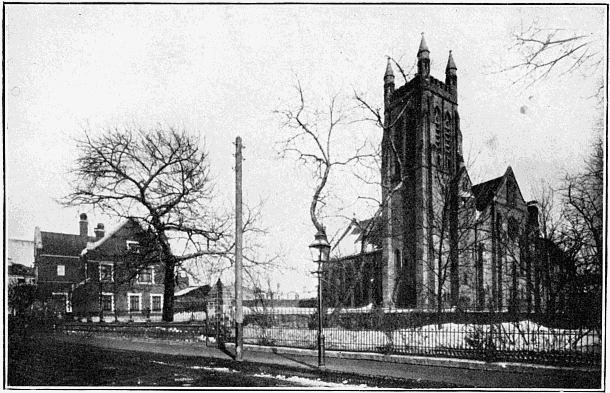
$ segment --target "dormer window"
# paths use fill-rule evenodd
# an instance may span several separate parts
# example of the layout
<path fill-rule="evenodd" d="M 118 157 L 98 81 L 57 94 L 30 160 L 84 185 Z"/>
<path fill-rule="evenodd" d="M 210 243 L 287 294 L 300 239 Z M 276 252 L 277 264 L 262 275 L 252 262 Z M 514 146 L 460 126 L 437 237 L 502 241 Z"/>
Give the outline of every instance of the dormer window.
<path fill-rule="evenodd" d="M 127 240 L 126 242 L 127 250 L 134 253 L 140 253 L 140 247 L 139 242 L 135 241 Z"/>

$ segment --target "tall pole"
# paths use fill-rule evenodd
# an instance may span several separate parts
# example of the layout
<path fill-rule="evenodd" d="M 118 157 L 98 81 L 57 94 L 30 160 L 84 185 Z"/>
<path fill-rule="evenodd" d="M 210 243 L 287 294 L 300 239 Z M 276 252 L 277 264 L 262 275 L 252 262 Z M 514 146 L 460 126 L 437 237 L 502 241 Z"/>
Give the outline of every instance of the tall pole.
<path fill-rule="evenodd" d="M 237 136 L 235 144 L 236 144 L 236 245 L 235 262 L 236 266 L 235 277 L 235 284 L 236 306 L 235 316 L 236 330 L 236 355 L 235 360 L 241 362 L 243 358 L 243 316 L 242 301 L 243 297 L 242 286 L 242 237 L 243 233 L 242 220 L 242 142 L 241 137 Z"/>
<path fill-rule="evenodd" d="M 321 370 L 325 368 L 325 339 L 323 330 L 322 299 L 322 260 L 318 264 L 318 328 L 318 366 Z"/>

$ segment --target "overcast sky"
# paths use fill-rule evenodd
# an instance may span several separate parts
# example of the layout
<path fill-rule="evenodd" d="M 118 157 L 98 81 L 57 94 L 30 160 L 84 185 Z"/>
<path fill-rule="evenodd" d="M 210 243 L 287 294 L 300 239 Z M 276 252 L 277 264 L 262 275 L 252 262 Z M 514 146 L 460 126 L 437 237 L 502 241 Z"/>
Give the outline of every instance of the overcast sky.
<path fill-rule="evenodd" d="M 590 78 L 573 75 L 548 80 L 526 90 L 510 84 L 515 75 L 494 73 L 516 59 L 508 53 L 511 32 L 537 18 L 542 26 L 573 29 L 595 37 L 594 49 L 606 52 L 605 7 L 430 6 L 204 5 L 9 5 L 5 6 L 5 134 L 6 234 L 7 238 L 33 239 L 35 225 L 43 230 L 78 234 L 78 214 L 88 212 L 91 228 L 99 221 L 111 229 L 116 222 L 86 209 L 65 209 L 54 201 L 70 191 L 65 173 L 77 155 L 70 140 L 87 128 L 97 133 L 110 127 L 134 125 L 145 128 L 160 123 L 202 134 L 222 198 L 232 204 L 234 188 L 234 140 L 239 134 L 244 140 L 244 199 L 251 203 L 267 199 L 262 223 L 269 228 L 268 246 L 271 251 L 281 250 L 286 264 L 300 271 L 275 276 L 284 291 L 314 288 L 307 245 L 313 240 L 314 231 L 307 212 L 313 185 L 301 167 L 278 159 L 275 144 L 282 136 L 280 119 L 272 113 L 296 99 L 294 87 L 297 76 L 307 89 L 323 96 L 329 92 L 363 92 L 380 107 L 387 56 L 393 56 L 408 68 L 414 63 L 422 31 L 426 37 L 432 61 L 432 75 L 442 80 L 449 50 L 453 51 L 459 79 L 459 110 L 465 151 L 470 151 L 476 159 L 470 173 L 475 183 L 502 175 L 511 164 L 526 200 L 532 199 L 531 186 L 543 179 L 555 181 L 567 170 L 578 170 L 592 138 L 592 127 L 599 112 L 593 95 L 605 70 Z M 351 191 L 359 188 L 336 179 L 331 186 Z"/>

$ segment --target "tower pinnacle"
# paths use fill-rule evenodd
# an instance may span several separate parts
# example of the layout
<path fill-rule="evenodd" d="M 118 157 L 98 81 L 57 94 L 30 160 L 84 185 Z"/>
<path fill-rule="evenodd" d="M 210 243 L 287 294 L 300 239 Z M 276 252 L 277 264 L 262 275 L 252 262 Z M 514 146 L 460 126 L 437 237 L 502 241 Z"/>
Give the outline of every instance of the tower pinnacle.
<path fill-rule="evenodd" d="M 389 57 L 388 56 L 386 71 L 384 77 L 385 78 L 390 77 L 394 77 L 393 70 L 391 63 L 391 61 Z"/>
<path fill-rule="evenodd" d="M 418 53 L 417 52 L 418 57 L 422 56 L 428 57 L 430 51 L 429 51 L 424 35 L 423 31 L 422 33 L 422 36 L 419 48 Z"/>
<path fill-rule="evenodd" d="M 448 62 L 447 64 L 446 71 L 453 70 L 457 70 L 452 54 L 452 52 L 450 49 L 449 54 Z"/>
<path fill-rule="evenodd" d="M 457 95 L 457 68 L 452 55 L 452 51 L 450 50 L 447 64 L 445 72 L 446 77 L 445 78 L 445 82 L 450 88 L 453 93 Z"/>
<path fill-rule="evenodd" d="M 386 71 L 384 77 L 384 99 L 387 105 L 391 96 L 394 91 L 394 76 L 390 58 L 388 56 Z"/>
<path fill-rule="evenodd" d="M 417 55 L 418 63 L 418 74 L 424 79 L 428 79 L 430 75 L 430 63 L 429 50 L 426 42 L 424 37 L 424 33 L 422 33 L 422 37 Z"/>

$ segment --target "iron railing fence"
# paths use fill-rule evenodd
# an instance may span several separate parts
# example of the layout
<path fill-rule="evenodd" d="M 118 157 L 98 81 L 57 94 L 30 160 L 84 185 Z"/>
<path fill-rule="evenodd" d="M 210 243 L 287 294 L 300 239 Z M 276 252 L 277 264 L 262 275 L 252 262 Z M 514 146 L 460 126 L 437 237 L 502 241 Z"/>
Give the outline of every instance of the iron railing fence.
<path fill-rule="evenodd" d="M 209 337 L 214 337 L 218 335 L 217 327 L 207 323 L 169 323 L 163 322 L 133 323 L 96 323 L 70 322 L 57 325 L 57 331 L 67 334 L 79 334 L 88 335 L 101 334 L 119 337 L 159 339 L 174 339 L 196 341 L 209 341 Z M 224 331 L 221 335 L 225 335 Z"/>
<path fill-rule="evenodd" d="M 549 315 L 530 313 L 447 311 L 441 312 L 421 310 L 343 310 L 325 310 L 324 330 L 326 350 L 334 350 L 474 359 L 488 361 L 537 363 L 570 366 L 599 366 L 601 362 L 602 328 L 588 321 L 576 320 L 565 315 Z M 258 313 L 250 311 L 244 317 L 244 342 L 248 344 L 306 348 L 317 348 L 317 309 L 267 309 Z M 233 329 L 227 329 L 227 341 L 232 339 Z"/>
<path fill-rule="evenodd" d="M 440 312 L 413 310 L 390 310 L 326 309 L 323 324 L 327 350 L 444 357 L 481 360 L 491 362 L 516 362 L 574 366 L 600 367 L 601 363 L 602 329 L 583 320 L 574 320 L 568 316 L 493 312 L 449 311 Z M 59 325 L 58 329 L 74 334 L 90 334 L 97 333 L 133 337 L 202 341 L 214 345 L 235 340 L 234 314 L 232 309 L 225 312 L 210 314 L 202 322 L 190 317 L 189 322 L 105 323 L 84 323 L 76 322 Z M 243 338 L 246 344 L 317 349 L 317 310 L 313 308 L 248 309 L 244 316 Z"/>

